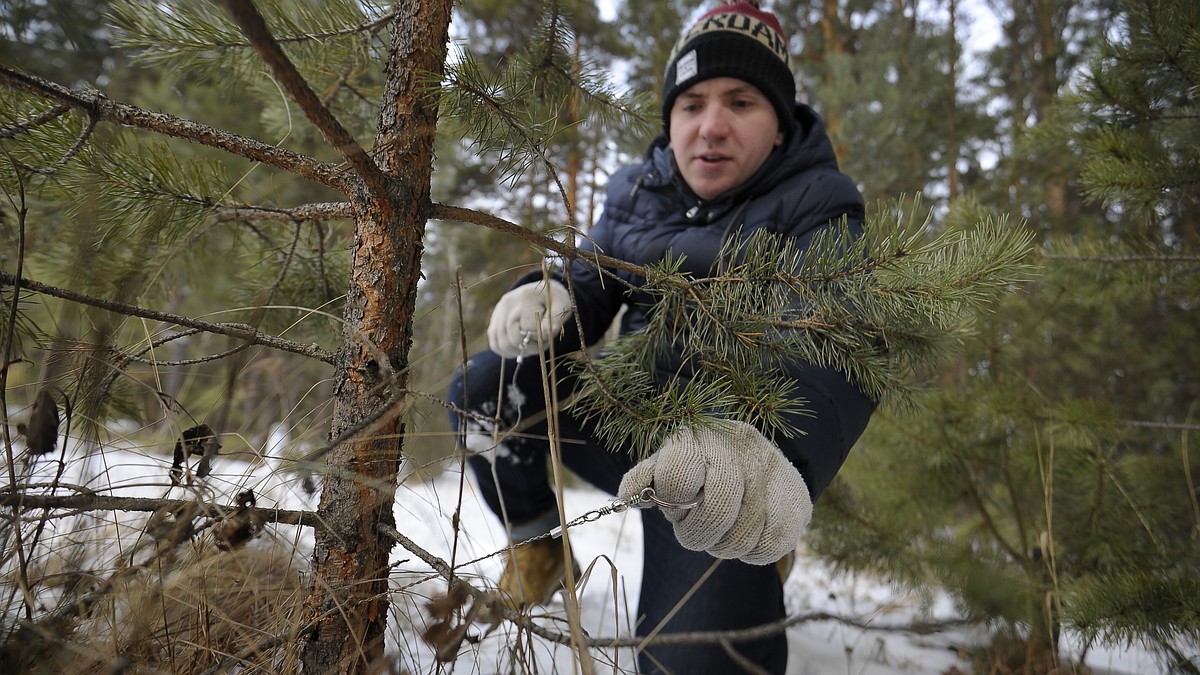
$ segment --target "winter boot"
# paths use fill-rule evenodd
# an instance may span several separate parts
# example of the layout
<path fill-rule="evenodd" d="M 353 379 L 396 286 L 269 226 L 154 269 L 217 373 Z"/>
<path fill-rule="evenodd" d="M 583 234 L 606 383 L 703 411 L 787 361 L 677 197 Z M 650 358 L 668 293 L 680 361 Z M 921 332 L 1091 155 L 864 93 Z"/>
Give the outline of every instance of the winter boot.
<path fill-rule="evenodd" d="M 562 543 L 556 539 L 543 539 L 519 546 L 507 552 L 505 566 L 497 586 L 506 605 L 516 610 L 535 604 L 546 604 L 556 592 L 563 589 L 566 572 Z M 572 560 L 576 580 L 580 574 L 578 564 Z"/>

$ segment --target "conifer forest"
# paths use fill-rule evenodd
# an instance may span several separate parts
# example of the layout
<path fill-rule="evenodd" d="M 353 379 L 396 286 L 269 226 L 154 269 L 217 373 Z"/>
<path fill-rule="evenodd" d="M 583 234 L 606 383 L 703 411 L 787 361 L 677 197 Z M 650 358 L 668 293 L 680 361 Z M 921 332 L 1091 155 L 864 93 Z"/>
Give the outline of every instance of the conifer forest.
<path fill-rule="evenodd" d="M 472 486 L 448 419 L 447 386 L 468 356 L 486 347 L 489 310 L 520 275 L 543 266 L 604 264 L 643 276 L 664 309 L 642 334 L 581 353 L 590 386 L 568 405 L 600 418 L 613 439 L 649 448 L 675 423 L 731 404 L 770 422 L 776 383 L 762 355 L 769 346 L 847 371 L 881 404 L 832 485 L 818 499 L 805 554 L 837 574 L 869 576 L 927 604 L 946 597 L 951 613 L 893 628 L 916 634 L 960 631 L 957 666 L 894 672 L 1051 675 L 1088 672 L 1088 650 L 1137 647 L 1165 673 L 1200 673 L 1200 447 L 1200 267 L 1200 4 L 1193 0 L 762 0 L 787 30 L 799 97 L 823 117 L 841 166 L 867 200 L 867 233 L 855 252 L 827 245 L 802 264 L 766 241 L 701 295 L 675 265 L 643 266 L 579 252 L 613 171 L 638 159 L 660 129 L 663 64 L 682 26 L 719 2 L 696 0 L 176 0 L 0 0 L 0 673 L 250 673 L 635 672 L 614 650 L 636 648 L 621 608 L 599 629 L 581 629 L 576 601 L 554 616 L 516 612 L 495 601 L 496 564 L 505 544 L 462 515 Z M 715 366 L 697 391 L 648 393 L 635 373 L 654 358 L 654 338 L 686 316 Z M 782 343 L 760 340 L 778 323 L 771 299 L 802 285 L 810 308 Z M 622 564 L 586 559 L 590 585 L 617 587 Z M 840 284 L 847 255 L 872 261 L 872 275 Z M 870 617 L 843 614 L 822 621 L 869 624 Z M 553 649 L 567 659 L 549 667 L 538 655 Z M 423 484 L 421 514 L 404 506 Z"/>

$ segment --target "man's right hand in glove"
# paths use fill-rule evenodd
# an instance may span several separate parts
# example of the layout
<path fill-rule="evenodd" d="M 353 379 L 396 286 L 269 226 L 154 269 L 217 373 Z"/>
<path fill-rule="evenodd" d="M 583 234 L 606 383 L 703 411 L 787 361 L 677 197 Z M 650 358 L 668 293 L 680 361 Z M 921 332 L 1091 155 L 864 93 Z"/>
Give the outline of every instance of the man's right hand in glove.
<path fill-rule="evenodd" d="M 572 311 L 570 294 L 564 284 L 552 279 L 526 284 L 511 290 L 501 297 L 494 307 L 488 329 L 489 346 L 493 352 L 505 358 L 514 358 L 537 353 L 539 345 L 544 349 L 558 335 Z"/>

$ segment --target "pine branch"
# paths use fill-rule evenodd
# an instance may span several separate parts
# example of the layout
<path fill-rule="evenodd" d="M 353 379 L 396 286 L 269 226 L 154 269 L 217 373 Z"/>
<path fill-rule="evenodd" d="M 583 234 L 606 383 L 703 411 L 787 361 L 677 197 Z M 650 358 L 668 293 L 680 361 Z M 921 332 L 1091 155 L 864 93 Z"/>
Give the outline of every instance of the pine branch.
<path fill-rule="evenodd" d="M 96 494 L 92 492 L 67 495 L 41 495 L 23 491 L 0 490 L 0 506 L 50 510 L 70 510 L 75 513 L 97 511 L 151 512 L 162 510 L 174 512 L 185 507 L 200 506 L 195 515 L 218 517 L 226 515 L 232 507 L 209 504 L 198 505 L 194 501 L 174 499 L 140 498 Z M 297 525 L 307 527 L 321 527 L 318 513 L 312 511 L 260 508 L 254 507 L 246 510 L 267 521 L 283 525 Z"/>
<path fill-rule="evenodd" d="M 651 95 L 626 97 L 617 94 L 611 87 L 611 72 L 594 68 L 590 61 L 572 52 L 572 46 L 578 44 L 578 37 L 572 32 L 569 20 L 557 2 L 552 2 L 548 8 L 532 39 L 528 49 L 518 54 L 514 60 L 511 70 L 532 80 L 537 91 L 537 101 L 548 104 L 554 117 L 560 117 L 565 103 L 573 97 L 581 107 L 571 118 L 602 124 L 612 123 L 638 126 L 640 131 L 658 121 L 657 111 L 652 109 Z"/>
<path fill-rule="evenodd" d="M 71 89 L 4 65 L 0 65 L 0 86 L 83 111 L 98 120 L 148 131 L 222 150 L 236 156 L 263 163 L 312 180 L 347 195 L 351 185 L 349 177 L 328 163 L 320 162 L 298 153 L 209 126 L 162 113 L 152 112 L 110 99 L 100 92 Z"/>
<path fill-rule="evenodd" d="M 313 220 L 349 220 L 354 218 L 353 208 L 349 202 L 328 202 L 320 203 L 306 204 L 288 208 L 281 208 L 258 206 L 212 206 L 213 217 L 216 222 L 230 222 L 234 221 L 247 222 L 272 221 L 279 222 L 297 222 Z"/>
<path fill-rule="evenodd" d="M 64 105 L 58 105 L 37 114 L 31 119 L 4 127 L 0 127 L 0 139 L 10 139 L 28 133 L 32 130 L 47 124 L 61 117 L 71 110 L 71 107 Z"/>
<path fill-rule="evenodd" d="M 871 397 L 905 406 L 924 383 L 924 375 L 956 348 L 976 315 L 1014 284 L 1028 278 L 1029 268 L 1022 262 L 1032 248 L 1029 232 L 984 224 L 970 232 L 950 232 L 926 243 L 919 240 L 923 228 L 891 228 L 885 237 L 850 242 L 845 232 L 835 230 L 800 252 L 793 241 L 759 233 L 743 243 L 733 241 L 719 259 L 737 260 L 714 278 L 693 279 L 679 274 L 672 260 L 651 269 L 641 290 L 655 296 L 644 330 L 609 343 L 603 357 L 582 363 L 580 373 L 586 394 L 574 409 L 597 420 L 607 443 L 648 450 L 680 425 L 703 425 L 714 417 L 739 419 L 787 436 L 794 432 L 786 418 L 803 413 L 802 405 L 787 394 L 796 360 L 842 371 Z M 664 372 L 665 386 L 654 375 L 664 357 L 674 354 L 690 373 L 686 378 Z"/>
<path fill-rule="evenodd" d="M 304 345 L 271 335 L 261 333 L 246 324 L 213 323 L 103 299 L 48 285 L 28 279 L 18 279 L 6 272 L 0 271 L 0 285 L 17 286 L 38 293 L 128 316 L 140 317 L 191 328 L 244 340 L 250 344 L 259 345 L 312 358 L 328 364 L 332 364 L 333 354 L 315 345 Z"/>
<path fill-rule="evenodd" d="M 250 0 L 224 0 L 223 4 L 234 18 L 257 52 L 271 70 L 276 79 L 299 105 L 309 120 L 346 161 L 374 194 L 382 196 L 390 194 L 392 182 L 368 154 L 332 114 L 324 103 L 314 92 L 274 38 L 264 19 Z"/>
<path fill-rule="evenodd" d="M 565 188 L 558 177 L 557 168 L 546 152 L 546 146 L 549 130 L 547 122 L 535 122 L 521 117 L 522 113 L 529 115 L 527 105 L 516 104 L 531 97 L 534 83 L 519 81 L 511 72 L 504 75 L 508 78 L 498 82 L 487 81 L 477 60 L 469 54 L 464 54 L 461 63 L 447 70 L 446 79 L 454 95 L 447 98 L 447 116 L 463 119 L 474 135 L 473 142 L 481 152 L 499 152 L 498 169 L 509 181 L 521 174 L 535 161 L 546 168 L 565 202 Z"/>
<path fill-rule="evenodd" d="M 440 204 L 432 204 L 430 218 L 455 221 L 480 225 L 515 236 L 541 247 L 559 254 L 565 258 L 643 276 L 651 272 L 647 268 L 591 251 L 583 252 L 574 243 L 573 237 L 564 242 L 539 233 L 488 213 L 462 207 Z"/>
<path fill-rule="evenodd" d="M 570 204 L 557 167 L 549 155 L 555 146 L 572 146 L 582 126 L 628 125 L 645 126 L 654 117 L 644 110 L 650 97 L 620 96 L 611 89 L 608 74 L 592 66 L 582 52 L 579 40 L 557 3 L 548 4 L 522 49 L 504 55 L 497 64 L 466 51 L 448 71 L 443 116 L 462 122 L 471 145 L 482 153 L 494 154 L 498 172 L 510 181 L 536 165 L 543 166 L 567 210 L 569 222 L 576 204 Z"/>
<path fill-rule="evenodd" d="M 218 161 L 197 158 L 185 160 L 159 139 L 145 145 L 134 142 L 126 135 L 107 142 L 103 153 L 93 153 L 81 174 L 63 178 L 65 184 L 74 181 L 89 195 L 94 194 L 94 208 L 90 209 L 89 217 L 99 221 L 105 240 L 112 241 L 115 233 L 139 232 L 152 234 L 132 237 L 134 241 L 149 241 L 148 237 L 170 237 L 190 232 L 227 191 L 230 182 L 224 174 L 224 165 Z M 168 252 L 145 250 L 140 252 L 146 256 Z M 114 256 L 110 261 L 116 263 L 128 256 Z"/>
<path fill-rule="evenodd" d="M 573 236 L 564 241 L 540 233 L 489 213 L 459 206 L 433 203 L 430 210 L 430 219 L 452 221 L 483 226 L 518 238 L 555 253 L 564 258 L 603 268 L 627 272 L 639 276 L 644 276 L 655 273 L 651 269 L 591 251 L 581 251 L 573 242 Z M 330 220 L 348 219 L 354 217 L 350 202 L 329 202 L 303 205 L 290 208 L 274 208 L 251 206 L 213 206 L 212 211 L 216 222 L 244 221 L 248 222 L 265 221 Z M 680 279 L 664 280 L 660 283 L 673 283 L 688 284 L 693 282 Z"/>
<path fill-rule="evenodd" d="M 118 46 L 141 51 L 136 58 L 140 61 L 161 63 L 168 62 L 184 53 L 208 54 L 254 47 L 250 41 L 237 39 L 237 30 L 203 5 L 174 5 L 168 13 L 154 6 L 148 12 L 146 6 L 136 2 L 115 2 L 111 14 L 121 31 L 115 41 Z M 380 32 L 400 15 L 400 10 L 386 11 L 373 18 L 364 16 L 362 4 L 325 2 L 295 7 L 301 10 L 308 26 L 302 26 L 276 6 L 272 15 L 272 23 L 277 24 L 275 40 L 280 44 L 323 44 L 333 39 Z M 313 12 L 313 8 L 322 10 L 320 16 Z"/>

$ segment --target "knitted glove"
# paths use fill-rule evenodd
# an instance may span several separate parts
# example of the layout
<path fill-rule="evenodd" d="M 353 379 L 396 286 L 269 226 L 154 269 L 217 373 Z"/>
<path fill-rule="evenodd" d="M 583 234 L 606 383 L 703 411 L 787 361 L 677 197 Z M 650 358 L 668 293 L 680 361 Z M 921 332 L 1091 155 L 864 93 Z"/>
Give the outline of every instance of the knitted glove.
<path fill-rule="evenodd" d="M 690 509 L 663 508 L 664 515 L 673 524 L 675 535 L 682 546 L 690 550 L 708 552 L 717 558 L 738 559 L 758 566 L 773 563 L 796 548 L 811 519 L 812 504 L 806 484 L 800 474 L 777 447 L 752 426 L 741 422 L 728 422 L 717 428 L 682 429 L 670 435 L 658 451 L 632 468 L 623 478 L 617 496 L 625 499 L 652 485 L 657 496 L 665 501 L 681 503 L 701 499 L 698 505 Z"/>
<path fill-rule="evenodd" d="M 552 279 L 539 281 L 519 286 L 503 295 L 494 307 L 488 330 L 489 345 L 492 351 L 505 358 L 515 358 L 536 352 L 539 344 L 546 346 L 552 338 L 560 332 L 571 311 L 570 293 L 562 283 Z"/>

